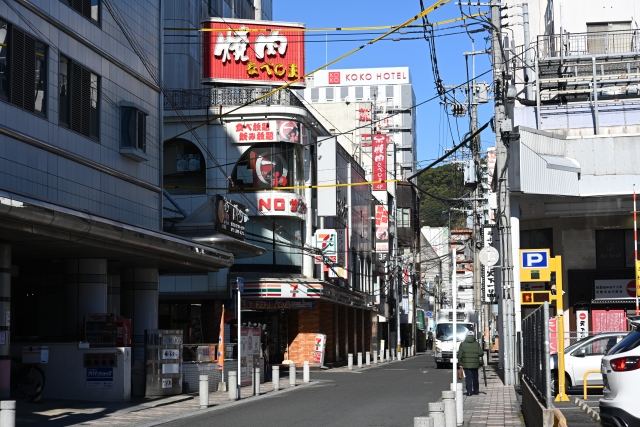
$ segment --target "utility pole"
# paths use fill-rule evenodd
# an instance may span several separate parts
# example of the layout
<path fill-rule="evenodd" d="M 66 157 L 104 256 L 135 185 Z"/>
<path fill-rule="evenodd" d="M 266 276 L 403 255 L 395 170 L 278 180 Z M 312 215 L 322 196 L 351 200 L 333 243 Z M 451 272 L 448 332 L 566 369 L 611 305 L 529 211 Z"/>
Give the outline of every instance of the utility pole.
<path fill-rule="evenodd" d="M 498 191 L 498 199 L 497 224 L 500 237 L 500 258 L 502 262 L 501 273 L 501 300 L 502 324 L 501 349 L 504 360 L 505 385 L 516 385 L 515 340 L 515 323 L 513 277 L 513 268 L 511 248 L 511 219 L 508 183 L 508 174 L 506 173 L 507 147 L 504 143 L 504 138 L 508 138 L 512 130 L 512 124 L 506 115 L 506 92 L 508 85 L 507 69 L 501 44 L 501 10 L 498 0 L 491 0 L 492 54 L 494 86 L 494 116 L 496 144 L 496 168 Z"/>

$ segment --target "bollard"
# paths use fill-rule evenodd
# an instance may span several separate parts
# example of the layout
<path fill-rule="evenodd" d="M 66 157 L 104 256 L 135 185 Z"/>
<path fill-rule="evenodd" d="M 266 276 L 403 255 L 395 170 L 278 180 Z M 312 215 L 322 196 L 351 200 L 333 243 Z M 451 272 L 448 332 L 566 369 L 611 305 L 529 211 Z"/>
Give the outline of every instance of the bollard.
<path fill-rule="evenodd" d="M 388 349 L 385 350 L 385 355 L 383 359 L 383 362 L 389 361 L 390 355 L 390 350 Z"/>
<path fill-rule="evenodd" d="M 377 365 L 379 362 L 378 358 L 378 354 L 377 350 L 374 350 L 373 355 L 373 361 L 374 365 Z"/>
<path fill-rule="evenodd" d="M 414 417 L 414 427 L 434 427 L 434 419 L 430 417 Z"/>
<path fill-rule="evenodd" d="M 303 366 L 303 382 L 305 383 L 309 383 L 310 379 L 310 365 L 308 361 L 304 361 Z"/>
<path fill-rule="evenodd" d="M 0 401 L 0 426 L 5 427 L 15 427 L 16 401 L 12 400 L 7 400 L 5 401 Z"/>
<path fill-rule="evenodd" d="M 370 352 L 366 351 L 368 352 L 365 352 L 365 362 L 366 366 L 369 366 L 370 364 Z"/>
<path fill-rule="evenodd" d="M 446 390 L 442 392 L 442 400 L 444 404 L 445 426 L 448 427 L 457 427 L 456 416 L 456 401 L 455 403 L 456 392 L 452 390 Z"/>
<path fill-rule="evenodd" d="M 228 374 L 228 382 L 229 400 L 236 401 L 238 396 L 237 393 L 237 372 L 235 371 L 229 371 Z"/>
<path fill-rule="evenodd" d="M 260 381 L 261 383 L 260 374 L 260 369 L 261 368 L 258 367 L 254 368 L 253 389 L 253 395 L 255 396 L 259 396 L 260 394 Z"/>
<path fill-rule="evenodd" d="M 208 375 L 199 375 L 199 397 L 200 409 L 208 408 L 209 404 L 209 379 Z"/>
<path fill-rule="evenodd" d="M 272 366 L 272 375 L 273 389 L 274 391 L 278 391 L 280 387 L 280 371 L 279 366 Z"/>
<path fill-rule="evenodd" d="M 432 402 L 428 404 L 429 415 L 433 420 L 433 427 L 445 427 L 444 402 Z"/>
<path fill-rule="evenodd" d="M 396 350 L 395 348 L 391 350 L 391 360 L 398 360 L 398 355 L 397 348 Z"/>
<path fill-rule="evenodd" d="M 412 357 L 415 356 L 415 345 L 412 345 L 411 348 L 411 355 Z"/>
<path fill-rule="evenodd" d="M 354 354 L 350 353 L 348 355 L 348 369 L 351 370 L 353 369 L 353 355 Z"/>
<path fill-rule="evenodd" d="M 402 360 L 404 355 L 404 353 L 403 355 L 404 350 L 402 347 L 401 349 L 397 354 L 397 358 L 398 360 Z"/>
<path fill-rule="evenodd" d="M 360 352 L 357 353 L 357 358 L 358 368 L 361 369 L 362 367 L 362 353 Z"/>
<path fill-rule="evenodd" d="M 456 383 L 456 410 L 457 426 L 462 426 L 463 424 L 463 383 Z"/>
<path fill-rule="evenodd" d="M 290 386 L 293 387 L 296 385 L 296 367 L 295 363 L 291 363 L 289 366 L 289 378 Z"/>

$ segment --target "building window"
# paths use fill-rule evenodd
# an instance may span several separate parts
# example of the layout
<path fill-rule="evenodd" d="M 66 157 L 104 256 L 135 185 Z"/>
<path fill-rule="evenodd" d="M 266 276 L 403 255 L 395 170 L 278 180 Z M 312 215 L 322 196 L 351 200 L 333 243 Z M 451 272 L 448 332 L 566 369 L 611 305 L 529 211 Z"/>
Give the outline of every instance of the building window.
<path fill-rule="evenodd" d="M 121 112 L 121 137 L 120 152 L 125 155 L 137 161 L 146 161 L 149 159 L 146 153 L 146 140 L 147 136 L 146 119 L 149 113 L 141 107 L 129 102 L 120 102 Z"/>
<path fill-rule="evenodd" d="M 334 99 L 334 88 L 326 88 L 325 91 L 326 97 L 326 101 L 333 101 Z"/>
<path fill-rule="evenodd" d="M 100 4 L 100 0 L 60 0 L 65 4 L 79 13 L 83 16 L 88 19 L 92 22 L 97 25 L 99 24 Z"/>
<path fill-rule="evenodd" d="M 340 90 L 340 97 L 342 101 L 345 101 L 348 97 L 348 87 L 341 87 Z"/>
<path fill-rule="evenodd" d="M 362 86 L 358 86 L 356 87 L 355 88 L 355 95 L 356 101 L 361 101 L 363 98 L 363 93 L 364 91 Z"/>
<path fill-rule="evenodd" d="M 94 140 L 99 140 L 99 101 L 98 97 L 99 91 L 99 76 L 65 56 L 60 55 L 59 68 L 60 103 L 59 110 L 59 124 Z"/>
<path fill-rule="evenodd" d="M 18 28 L 8 24 L 6 21 L 0 20 L 0 99 L 6 100 L 19 107 L 42 116 L 46 115 L 46 78 L 47 46 Z"/>
<path fill-rule="evenodd" d="M 397 208 L 397 214 L 396 218 L 397 222 L 397 227 L 400 228 L 410 228 L 411 226 L 411 208 Z"/>
<path fill-rule="evenodd" d="M 189 141 L 184 139 L 174 139 L 163 144 L 163 186 L 168 187 L 167 191 L 172 194 L 176 195 L 185 194 L 206 194 L 206 168 L 205 157 L 196 145 Z"/>
<path fill-rule="evenodd" d="M 319 88 L 312 88 L 311 91 L 311 101 L 314 102 L 318 102 L 319 100 Z"/>

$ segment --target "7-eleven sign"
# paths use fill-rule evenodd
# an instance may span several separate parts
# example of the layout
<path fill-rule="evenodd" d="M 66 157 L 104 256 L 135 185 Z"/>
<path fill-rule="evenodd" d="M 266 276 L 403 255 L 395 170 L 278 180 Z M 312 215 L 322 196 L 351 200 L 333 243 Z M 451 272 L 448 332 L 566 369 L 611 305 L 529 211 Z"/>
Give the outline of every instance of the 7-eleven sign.
<path fill-rule="evenodd" d="M 317 264 L 323 264 L 323 258 L 329 258 L 333 264 L 337 261 L 337 232 L 333 229 L 321 229 L 316 231 L 315 238 L 315 247 L 321 251 L 322 255 L 316 255 L 315 262 Z"/>

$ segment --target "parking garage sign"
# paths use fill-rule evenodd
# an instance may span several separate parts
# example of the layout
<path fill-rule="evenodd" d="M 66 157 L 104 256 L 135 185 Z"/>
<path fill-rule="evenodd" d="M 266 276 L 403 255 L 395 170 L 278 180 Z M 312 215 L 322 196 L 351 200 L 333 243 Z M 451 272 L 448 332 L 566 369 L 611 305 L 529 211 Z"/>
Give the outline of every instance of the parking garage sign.
<path fill-rule="evenodd" d="M 549 250 L 521 250 L 521 264 L 522 268 L 529 269 L 545 269 L 549 267 Z"/>

